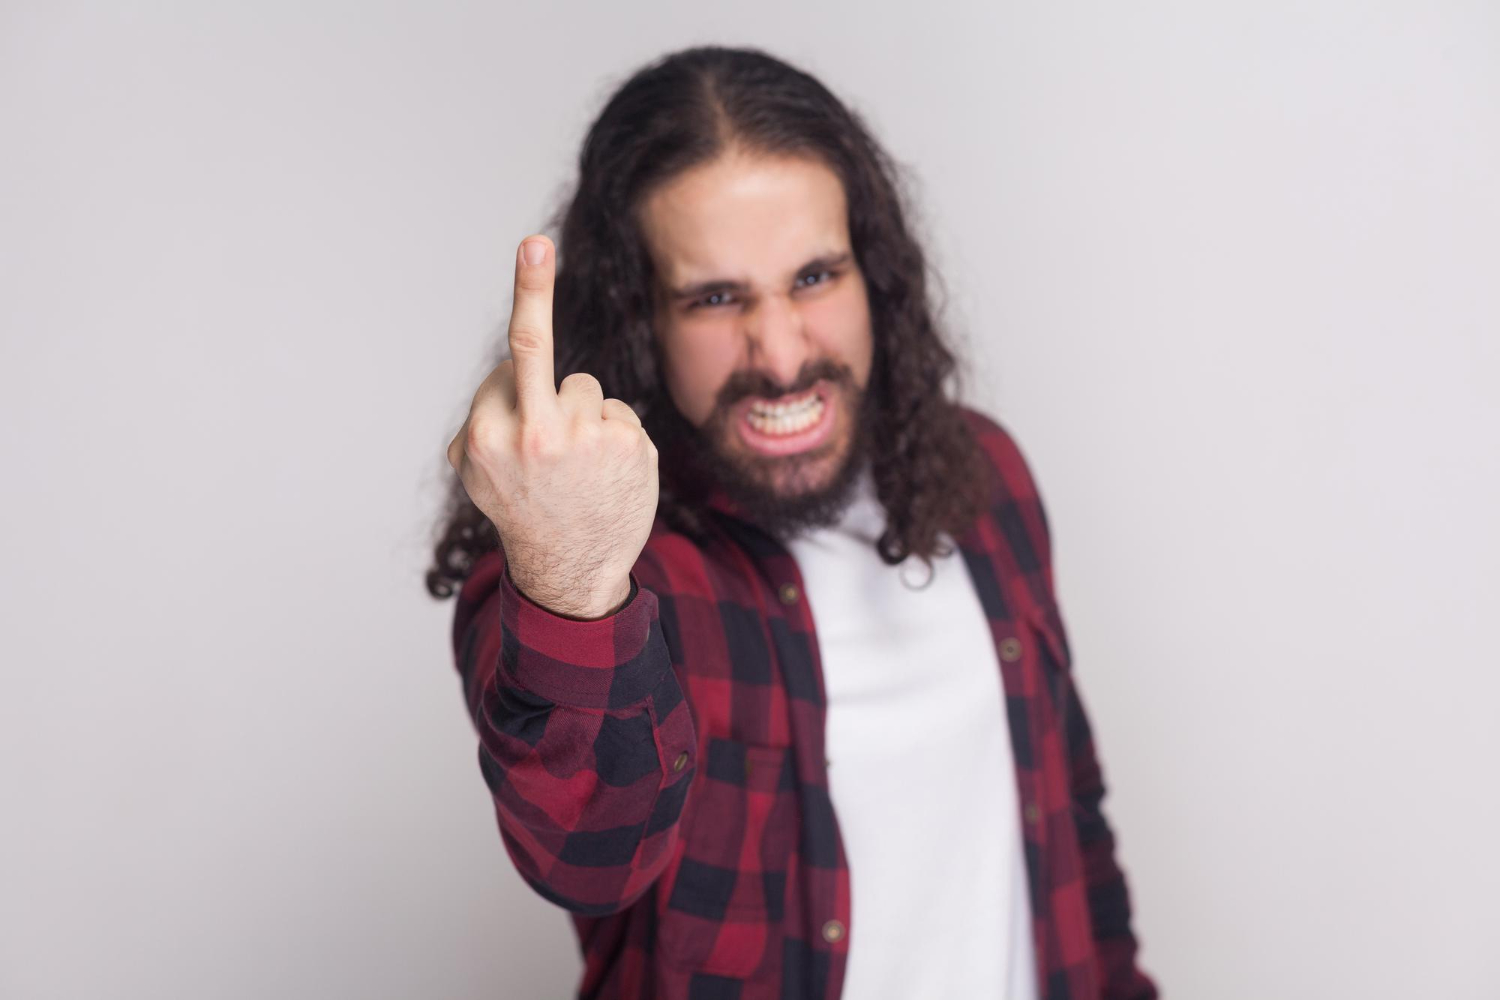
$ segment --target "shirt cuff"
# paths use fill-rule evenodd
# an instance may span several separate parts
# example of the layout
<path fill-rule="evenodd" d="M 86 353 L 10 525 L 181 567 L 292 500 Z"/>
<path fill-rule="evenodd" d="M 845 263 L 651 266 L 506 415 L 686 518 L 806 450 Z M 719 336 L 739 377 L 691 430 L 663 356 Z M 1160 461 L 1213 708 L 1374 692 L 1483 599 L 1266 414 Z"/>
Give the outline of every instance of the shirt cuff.
<path fill-rule="evenodd" d="M 613 614 L 600 619 L 580 620 L 555 614 L 530 600 L 516 588 L 507 567 L 501 576 L 499 608 L 502 628 L 501 671 L 510 681 L 549 700 L 584 708 L 605 709 L 623 708 L 649 695 L 671 663 L 659 624 L 657 597 L 630 573 L 630 593 L 624 605 Z"/>

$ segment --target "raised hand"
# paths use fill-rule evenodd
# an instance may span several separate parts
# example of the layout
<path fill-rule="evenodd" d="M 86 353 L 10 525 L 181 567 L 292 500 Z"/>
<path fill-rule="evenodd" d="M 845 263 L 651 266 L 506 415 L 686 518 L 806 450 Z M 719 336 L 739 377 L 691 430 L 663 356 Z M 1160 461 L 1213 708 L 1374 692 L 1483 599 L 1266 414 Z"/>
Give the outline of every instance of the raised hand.
<path fill-rule="evenodd" d="M 511 356 L 490 373 L 476 391 L 467 420 L 449 445 L 448 456 L 474 504 L 495 524 L 515 586 L 532 601 L 558 614 L 578 618 L 600 618 L 616 611 L 629 596 L 629 573 L 648 537 L 658 502 L 657 452 L 635 412 L 622 400 L 604 397 L 599 380 L 583 372 L 570 375 L 554 390 L 552 310 L 556 250 L 547 236 L 534 235 L 524 239 L 517 256 L 513 310 L 508 333 Z"/>

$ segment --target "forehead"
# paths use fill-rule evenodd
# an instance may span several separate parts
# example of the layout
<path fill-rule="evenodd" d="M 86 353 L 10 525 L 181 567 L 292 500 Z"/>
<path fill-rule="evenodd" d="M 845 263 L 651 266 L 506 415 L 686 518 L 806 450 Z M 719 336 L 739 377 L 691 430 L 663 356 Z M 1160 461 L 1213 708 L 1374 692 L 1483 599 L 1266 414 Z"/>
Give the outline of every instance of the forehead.
<path fill-rule="evenodd" d="M 822 162 L 809 158 L 756 155 L 734 152 L 681 173 L 653 190 L 641 203 L 640 223 L 657 271 L 671 285 L 718 279 L 778 280 L 813 257 L 849 250 L 845 194 L 838 176 Z"/>

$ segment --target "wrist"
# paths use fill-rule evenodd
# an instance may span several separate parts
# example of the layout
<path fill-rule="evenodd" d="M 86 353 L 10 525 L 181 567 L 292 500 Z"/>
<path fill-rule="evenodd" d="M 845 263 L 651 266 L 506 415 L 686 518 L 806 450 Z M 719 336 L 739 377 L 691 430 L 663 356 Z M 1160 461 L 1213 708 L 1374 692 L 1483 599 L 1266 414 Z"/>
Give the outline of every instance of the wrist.
<path fill-rule="evenodd" d="M 613 586 L 597 592 L 597 596 L 576 610 L 566 612 L 567 616 L 585 620 L 596 620 L 611 616 L 616 613 L 627 604 L 633 591 L 632 583 L 628 575 Z"/>
<path fill-rule="evenodd" d="M 518 579 L 512 573 L 511 582 L 519 594 L 541 609 L 559 617 L 582 621 L 591 621 L 605 618 L 617 613 L 628 603 L 634 592 L 633 582 L 628 575 L 608 586 L 564 588 L 560 590 L 537 585 L 524 579 Z"/>

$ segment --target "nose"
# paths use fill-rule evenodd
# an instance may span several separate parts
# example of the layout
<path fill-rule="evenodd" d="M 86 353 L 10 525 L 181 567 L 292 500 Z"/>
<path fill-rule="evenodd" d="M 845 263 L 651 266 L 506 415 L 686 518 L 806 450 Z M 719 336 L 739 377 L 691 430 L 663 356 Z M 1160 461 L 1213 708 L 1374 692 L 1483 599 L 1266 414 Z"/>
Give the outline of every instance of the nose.
<path fill-rule="evenodd" d="M 791 385 L 811 353 L 811 346 L 797 305 L 784 296 L 770 295 L 763 297 L 748 318 L 747 335 L 749 343 L 750 367 L 758 368 L 777 379 L 784 386 Z"/>

